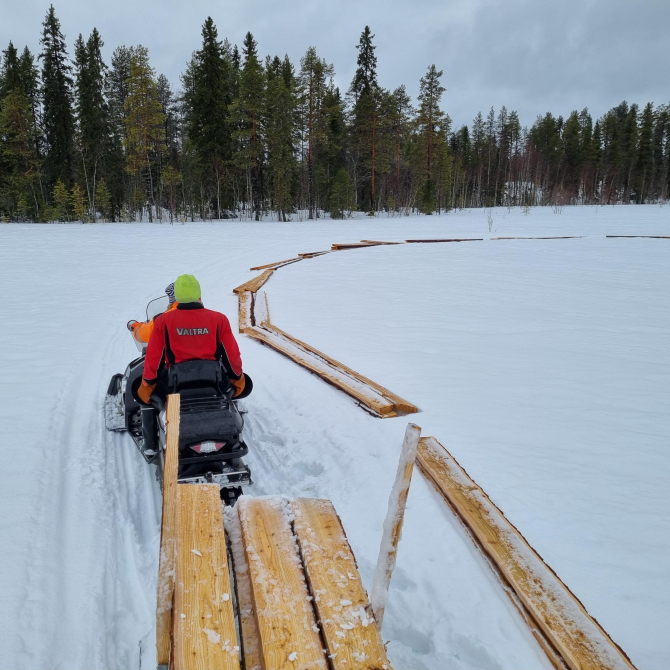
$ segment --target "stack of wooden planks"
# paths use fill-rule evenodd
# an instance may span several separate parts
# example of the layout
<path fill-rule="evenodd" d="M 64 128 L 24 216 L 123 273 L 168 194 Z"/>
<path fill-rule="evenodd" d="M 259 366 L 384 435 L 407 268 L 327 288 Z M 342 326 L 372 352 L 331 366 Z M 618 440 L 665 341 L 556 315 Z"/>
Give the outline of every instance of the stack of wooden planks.
<path fill-rule="evenodd" d="M 347 537 L 332 503 L 328 500 L 242 497 L 235 508 L 226 507 L 224 516 L 217 484 L 177 484 L 180 396 L 174 395 L 168 397 L 168 429 L 163 485 L 163 507 L 157 614 L 157 659 L 159 667 L 174 670 L 242 670 L 392 670 Z"/>

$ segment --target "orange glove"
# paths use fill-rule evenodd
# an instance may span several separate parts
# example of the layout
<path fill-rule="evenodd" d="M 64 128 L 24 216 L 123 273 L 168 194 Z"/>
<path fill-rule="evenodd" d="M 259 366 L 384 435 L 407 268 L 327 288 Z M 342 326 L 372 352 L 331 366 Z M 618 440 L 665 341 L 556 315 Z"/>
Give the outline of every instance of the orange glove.
<path fill-rule="evenodd" d="M 245 387 L 245 378 L 243 374 L 239 380 L 234 379 L 230 379 L 231 384 L 235 389 L 233 396 L 233 399 L 237 397 L 244 391 Z"/>
<path fill-rule="evenodd" d="M 146 404 L 150 404 L 150 399 L 152 394 L 156 387 L 156 384 L 148 384 L 143 378 L 137 393 L 140 399 Z"/>

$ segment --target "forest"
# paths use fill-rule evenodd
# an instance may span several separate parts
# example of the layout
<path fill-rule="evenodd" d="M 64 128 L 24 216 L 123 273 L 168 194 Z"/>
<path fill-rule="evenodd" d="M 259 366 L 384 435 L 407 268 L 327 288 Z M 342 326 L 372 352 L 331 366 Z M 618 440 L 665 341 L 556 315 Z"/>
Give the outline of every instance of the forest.
<path fill-rule="evenodd" d="M 45 17 L 37 56 L 10 43 L 2 53 L 0 72 L 0 220 L 5 222 L 104 221 L 178 221 L 239 219 L 347 218 L 354 210 L 372 215 L 430 214 L 471 207 L 642 203 L 665 202 L 670 184 L 670 104 L 620 104 L 594 121 L 587 108 L 564 117 L 546 113 L 529 128 L 521 125 L 518 114 L 505 108 L 477 114 L 470 127 L 454 128 L 443 101 L 442 70 L 431 64 L 420 81 L 418 100 L 412 100 L 404 85 L 389 91 L 378 84 L 374 36 L 366 25 L 356 49 L 356 71 L 347 92 L 334 85 L 335 68 L 310 47 L 297 64 L 279 55 L 262 57 L 252 33 L 247 33 L 240 48 L 221 38 L 211 17 L 202 25 L 202 42 L 185 67 L 178 90 L 152 68 L 148 51 L 144 46 L 117 46 L 107 64 L 102 57 L 103 38 L 95 28 L 87 39 L 77 36 L 71 57 L 53 6 Z"/>

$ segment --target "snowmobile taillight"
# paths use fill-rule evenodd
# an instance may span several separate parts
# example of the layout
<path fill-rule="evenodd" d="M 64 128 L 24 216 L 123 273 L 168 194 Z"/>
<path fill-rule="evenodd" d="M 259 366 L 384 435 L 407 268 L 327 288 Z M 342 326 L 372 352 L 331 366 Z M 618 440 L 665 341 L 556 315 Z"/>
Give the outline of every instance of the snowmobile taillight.
<path fill-rule="evenodd" d="M 202 454 L 212 453 L 218 451 L 225 446 L 226 442 L 205 441 L 197 444 L 191 445 L 189 447 L 197 453 Z"/>

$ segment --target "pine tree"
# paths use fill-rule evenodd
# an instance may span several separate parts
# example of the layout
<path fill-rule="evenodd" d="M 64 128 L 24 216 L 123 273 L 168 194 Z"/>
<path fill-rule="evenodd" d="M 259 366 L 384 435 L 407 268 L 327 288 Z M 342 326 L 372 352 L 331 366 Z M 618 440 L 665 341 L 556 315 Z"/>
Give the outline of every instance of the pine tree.
<path fill-rule="evenodd" d="M 155 189 L 159 182 L 157 167 L 161 155 L 165 149 L 165 118 L 161 108 L 154 72 L 150 65 L 148 51 L 145 47 L 139 46 L 132 51 L 128 84 L 128 96 L 125 103 L 126 117 L 124 121 L 126 133 L 125 141 L 127 162 L 126 170 L 137 178 L 134 195 L 135 203 L 143 207 L 138 195 L 143 191 L 146 195 L 144 201 L 148 206 L 149 221 L 153 221 L 153 212 L 156 205 L 156 193 Z"/>
<path fill-rule="evenodd" d="M 60 23 L 51 4 L 43 25 L 43 32 L 41 40 L 42 50 L 40 57 L 42 61 L 42 84 L 43 120 L 46 148 L 46 170 L 49 180 L 53 184 L 60 178 L 67 184 L 71 182 L 74 174 L 73 145 L 74 124 L 72 110 L 72 91 L 71 68 L 69 64 L 64 38 L 60 29 Z"/>
<path fill-rule="evenodd" d="M 36 151 L 36 139 L 38 132 L 34 124 L 30 98 L 18 87 L 14 87 L 0 102 L 0 165 L 3 169 L 0 175 L 0 208 L 5 210 L 12 217 L 19 215 L 24 219 L 29 217 L 35 220 L 39 217 L 41 198 L 39 189 L 40 161 Z"/>
<path fill-rule="evenodd" d="M 237 146 L 236 163 L 246 176 L 248 200 L 252 203 L 256 221 L 260 220 L 261 209 L 264 144 L 262 123 L 265 94 L 265 72 L 258 58 L 256 42 L 249 31 L 245 37 L 243 47 L 244 60 L 239 77 L 239 96 L 233 105 L 235 127 L 234 138 Z"/>
<path fill-rule="evenodd" d="M 438 71 L 433 63 L 428 69 L 427 74 L 420 79 L 419 108 L 416 120 L 417 130 L 417 149 L 420 154 L 423 165 L 420 174 L 422 173 L 421 200 L 422 210 L 426 213 L 431 213 L 436 209 L 438 189 L 442 184 L 444 170 L 448 169 L 446 151 L 447 153 L 446 137 L 448 133 L 448 118 L 440 108 L 440 101 L 445 89 L 441 86 L 440 81 L 443 71 Z M 440 171 L 436 170 L 436 161 L 439 157 Z"/>

